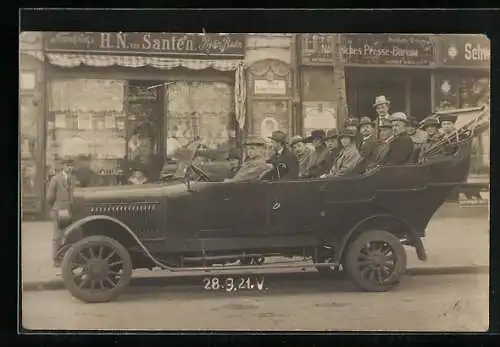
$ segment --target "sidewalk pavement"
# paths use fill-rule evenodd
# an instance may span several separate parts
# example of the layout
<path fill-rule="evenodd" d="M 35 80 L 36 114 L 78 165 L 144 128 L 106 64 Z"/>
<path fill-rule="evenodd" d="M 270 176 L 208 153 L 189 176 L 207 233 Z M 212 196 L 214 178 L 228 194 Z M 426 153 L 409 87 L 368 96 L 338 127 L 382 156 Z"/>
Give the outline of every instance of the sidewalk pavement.
<path fill-rule="evenodd" d="M 416 256 L 414 249 L 408 247 L 408 267 L 414 273 L 430 271 L 434 269 L 452 268 L 489 267 L 489 211 L 484 207 L 474 206 L 460 207 L 444 206 L 429 223 L 426 236 L 423 240 L 428 256 L 427 262 L 420 262 Z M 25 289 L 42 286 L 46 283 L 60 282 L 59 269 L 53 267 L 51 260 L 51 249 L 52 227 L 51 222 L 23 222 L 21 232 L 22 282 Z M 152 271 L 137 270 L 133 277 L 169 276 L 167 271 Z M 175 273 L 175 277 L 184 273 Z"/>

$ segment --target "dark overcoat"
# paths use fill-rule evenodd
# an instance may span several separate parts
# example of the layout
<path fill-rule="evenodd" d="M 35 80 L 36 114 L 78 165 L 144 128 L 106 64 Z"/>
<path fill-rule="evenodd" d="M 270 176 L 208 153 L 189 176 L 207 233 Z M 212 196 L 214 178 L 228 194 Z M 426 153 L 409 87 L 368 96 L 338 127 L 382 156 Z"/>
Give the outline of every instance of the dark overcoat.
<path fill-rule="evenodd" d="M 362 139 L 359 146 L 359 154 L 363 157 L 365 162 L 367 165 L 370 163 L 374 162 L 378 154 L 378 145 L 379 141 L 375 135 L 372 135 L 366 139 Z"/>
<path fill-rule="evenodd" d="M 327 173 L 332 169 L 333 163 L 332 152 L 330 152 L 326 146 L 321 146 L 313 151 L 310 156 L 309 161 L 309 165 L 306 171 L 306 176 L 312 178 L 319 177 L 323 174 Z"/>
<path fill-rule="evenodd" d="M 278 170 L 280 179 L 295 179 L 298 177 L 299 169 L 298 159 L 292 151 L 285 146 L 280 154 L 276 153 L 266 161 L 271 164 Z"/>
<path fill-rule="evenodd" d="M 402 165 L 407 163 L 411 160 L 414 148 L 414 144 L 410 137 L 406 132 L 398 136 L 395 136 L 389 144 L 387 153 L 380 163 L 382 165 Z"/>

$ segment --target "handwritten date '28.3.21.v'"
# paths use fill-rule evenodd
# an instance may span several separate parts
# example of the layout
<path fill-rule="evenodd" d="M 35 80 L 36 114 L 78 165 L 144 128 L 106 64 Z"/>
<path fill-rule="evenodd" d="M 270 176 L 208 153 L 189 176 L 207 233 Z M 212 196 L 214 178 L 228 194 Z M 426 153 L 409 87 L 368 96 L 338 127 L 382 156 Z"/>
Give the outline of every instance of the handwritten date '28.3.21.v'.
<path fill-rule="evenodd" d="M 265 285 L 264 277 L 229 277 L 216 276 L 212 277 L 205 277 L 203 280 L 203 285 L 206 290 L 217 291 L 224 291 L 231 292 L 247 290 L 256 290 L 260 291 L 267 290 L 267 287 Z"/>

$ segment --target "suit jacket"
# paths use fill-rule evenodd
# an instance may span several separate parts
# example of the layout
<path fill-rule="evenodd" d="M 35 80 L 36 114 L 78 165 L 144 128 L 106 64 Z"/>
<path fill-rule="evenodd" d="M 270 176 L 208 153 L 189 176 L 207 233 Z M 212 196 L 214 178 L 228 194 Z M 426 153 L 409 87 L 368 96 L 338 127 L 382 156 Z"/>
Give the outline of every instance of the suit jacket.
<path fill-rule="evenodd" d="M 385 157 L 381 160 L 380 164 L 385 165 L 402 165 L 407 163 L 411 159 L 413 152 L 414 148 L 414 144 L 410 137 L 406 132 L 402 134 L 394 137 L 389 143 L 388 151 Z"/>
<path fill-rule="evenodd" d="M 246 160 L 236 173 L 232 178 L 226 181 L 242 181 L 255 180 L 263 173 L 273 167 L 270 163 L 266 163 L 265 159 L 261 158 L 256 159 L 252 159 Z"/>
<path fill-rule="evenodd" d="M 47 192 L 47 200 L 51 208 L 52 212 L 56 213 L 61 210 L 66 210 L 70 208 L 73 198 L 73 190 L 76 185 L 76 179 L 73 175 L 69 175 L 69 180 L 67 179 L 63 172 L 59 172 L 53 176 L 49 184 Z"/>
<path fill-rule="evenodd" d="M 359 153 L 364 159 L 367 164 L 374 162 L 378 154 L 378 140 L 376 136 L 372 135 L 365 140 L 362 139 L 359 146 Z"/>
<path fill-rule="evenodd" d="M 292 151 L 285 146 L 281 154 L 275 153 L 267 162 L 273 165 L 278 171 L 281 179 L 294 179 L 298 177 L 299 168 L 298 159 Z"/>
<path fill-rule="evenodd" d="M 309 165 L 306 171 L 306 177 L 319 177 L 323 174 L 327 173 L 331 170 L 333 163 L 332 153 L 331 153 L 326 146 L 322 146 L 311 153 L 309 161 Z"/>
<path fill-rule="evenodd" d="M 337 177 L 342 176 L 349 175 L 356 167 L 362 158 L 357 148 L 353 146 L 354 147 L 345 148 L 341 150 L 332 169 L 331 170 L 330 174 Z"/>

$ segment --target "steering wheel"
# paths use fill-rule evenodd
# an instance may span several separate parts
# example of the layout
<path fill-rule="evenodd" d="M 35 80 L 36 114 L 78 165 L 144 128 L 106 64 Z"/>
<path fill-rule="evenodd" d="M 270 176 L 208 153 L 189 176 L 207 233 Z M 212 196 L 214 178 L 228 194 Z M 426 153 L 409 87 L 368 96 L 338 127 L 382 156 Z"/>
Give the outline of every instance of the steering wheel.
<path fill-rule="evenodd" d="M 191 163 L 186 169 L 186 175 L 188 175 L 192 172 L 193 173 L 197 176 L 198 179 L 195 179 L 195 181 L 208 182 L 210 181 L 210 178 L 207 173 L 197 166 L 195 164 Z"/>

